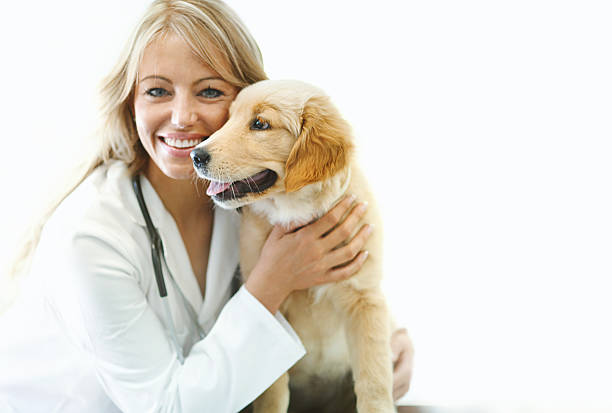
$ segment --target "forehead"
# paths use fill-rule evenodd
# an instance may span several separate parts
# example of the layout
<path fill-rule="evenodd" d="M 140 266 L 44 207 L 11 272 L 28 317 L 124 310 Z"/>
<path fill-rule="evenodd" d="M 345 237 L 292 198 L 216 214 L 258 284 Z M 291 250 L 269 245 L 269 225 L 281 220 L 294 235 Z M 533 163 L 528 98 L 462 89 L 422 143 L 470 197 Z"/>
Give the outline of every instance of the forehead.
<path fill-rule="evenodd" d="M 182 78 L 218 76 L 218 73 L 200 59 L 183 39 L 174 34 L 169 34 L 160 37 L 154 40 L 145 48 L 142 59 L 138 68 L 139 79 L 152 75 L 158 75 L 171 78 L 176 77 Z"/>

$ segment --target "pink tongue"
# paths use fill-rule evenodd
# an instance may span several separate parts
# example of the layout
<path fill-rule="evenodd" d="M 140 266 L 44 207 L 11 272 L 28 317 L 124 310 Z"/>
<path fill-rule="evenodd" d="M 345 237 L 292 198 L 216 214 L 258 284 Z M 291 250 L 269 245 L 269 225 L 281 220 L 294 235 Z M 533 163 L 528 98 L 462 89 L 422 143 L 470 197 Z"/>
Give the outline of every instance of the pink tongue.
<path fill-rule="evenodd" d="M 230 185 L 230 183 L 224 183 L 215 181 L 211 181 L 206 192 L 209 196 L 215 195 L 222 192 L 227 189 Z"/>

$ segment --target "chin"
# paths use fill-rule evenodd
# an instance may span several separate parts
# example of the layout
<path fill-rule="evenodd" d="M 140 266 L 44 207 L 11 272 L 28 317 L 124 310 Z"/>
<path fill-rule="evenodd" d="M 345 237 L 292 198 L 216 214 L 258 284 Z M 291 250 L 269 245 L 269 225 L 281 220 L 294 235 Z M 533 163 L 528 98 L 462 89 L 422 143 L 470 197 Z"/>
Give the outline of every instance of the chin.
<path fill-rule="evenodd" d="M 176 180 L 193 180 L 196 176 L 192 166 L 188 165 L 187 167 L 167 167 L 162 170 L 165 175 L 169 178 Z"/>

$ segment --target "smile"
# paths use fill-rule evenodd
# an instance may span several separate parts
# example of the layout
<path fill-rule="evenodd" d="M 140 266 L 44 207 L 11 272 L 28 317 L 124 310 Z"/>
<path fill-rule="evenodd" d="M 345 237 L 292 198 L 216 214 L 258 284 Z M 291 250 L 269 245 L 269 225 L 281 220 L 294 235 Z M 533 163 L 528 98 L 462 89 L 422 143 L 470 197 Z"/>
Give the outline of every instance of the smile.
<path fill-rule="evenodd" d="M 240 198 L 250 193 L 260 193 L 273 186 L 276 181 L 278 176 L 274 171 L 268 169 L 244 179 L 232 182 L 222 182 L 211 180 L 211 181 L 207 190 L 207 195 L 214 197 L 215 200 L 224 201 Z"/>
<path fill-rule="evenodd" d="M 159 139 L 163 142 L 168 146 L 177 149 L 187 149 L 191 150 L 200 143 L 204 141 L 208 137 L 204 137 L 195 139 L 179 139 L 167 137 L 159 136 Z"/>

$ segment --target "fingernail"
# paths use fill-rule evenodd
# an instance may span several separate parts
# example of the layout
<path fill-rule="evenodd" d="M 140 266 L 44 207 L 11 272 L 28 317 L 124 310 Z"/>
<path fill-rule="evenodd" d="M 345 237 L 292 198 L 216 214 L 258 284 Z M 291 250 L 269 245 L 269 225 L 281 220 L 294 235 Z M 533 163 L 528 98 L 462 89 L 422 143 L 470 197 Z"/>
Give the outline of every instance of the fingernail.
<path fill-rule="evenodd" d="M 368 224 L 367 233 L 367 235 L 373 234 L 372 233 L 374 229 L 374 225 L 370 224 Z"/>
<path fill-rule="evenodd" d="M 363 202 L 360 206 L 360 209 L 363 213 L 368 207 L 369 203 L 367 201 Z"/>
<path fill-rule="evenodd" d="M 352 203 L 356 200 L 356 195 L 352 194 L 351 195 L 347 197 L 351 204 Z"/>
<path fill-rule="evenodd" d="M 365 261 L 369 255 L 369 251 L 365 250 L 367 251 L 364 251 L 363 258 L 361 259 Z"/>

